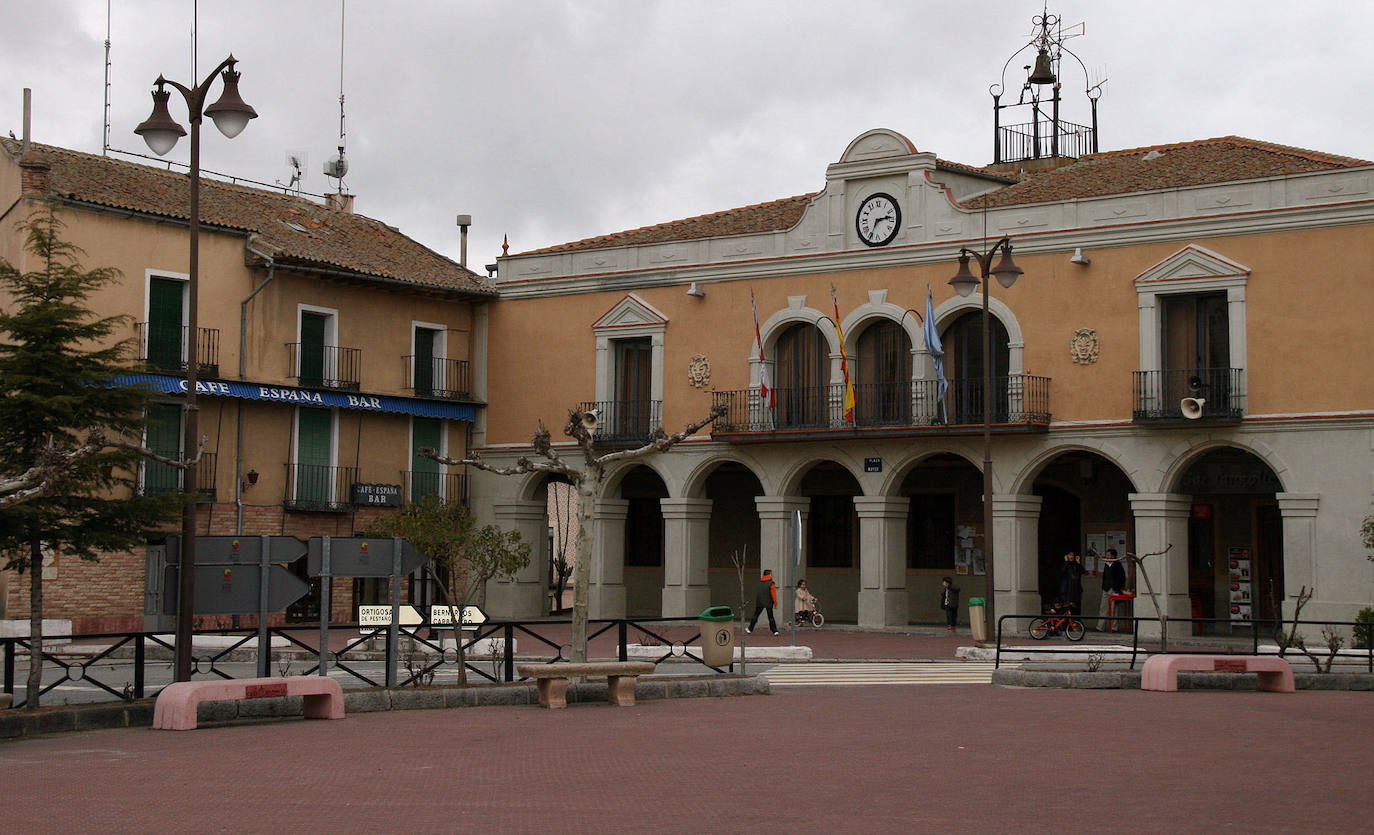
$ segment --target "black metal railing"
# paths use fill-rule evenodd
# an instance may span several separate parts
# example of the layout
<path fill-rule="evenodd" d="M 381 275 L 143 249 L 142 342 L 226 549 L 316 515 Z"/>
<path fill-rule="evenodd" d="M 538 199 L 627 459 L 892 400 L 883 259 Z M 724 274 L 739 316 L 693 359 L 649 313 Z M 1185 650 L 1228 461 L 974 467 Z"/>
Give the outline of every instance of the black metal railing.
<path fill-rule="evenodd" d="M 603 444 L 634 444 L 644 442 L 662 425 L 662 400 L 613 400 L 580 403 L 578 407 L 585 412 L 595 408 L 597 412 L 596 442 Z"/>
<path fill-rule="evenodd" d="M 1245 408 L 1245 389 L 1243 368 L 1204 368 L 1191 370 L 1133 371 L 1134 402 L 1133 417 L 1134 422 L 1173 422 L 1190 420 L 1183 411 L 1183 402 L 1186 397 L 1201 401 L 1200 414 L 1195 420 L 1203 422 L 1234 422 L 1243 419 Z"/>
<path fill-rule="evenodd" d="M 995 158 L 996 162 L 1015 162 L 1032 159 L 1059 157 L 1078 158 L 1094 151 L 1093 128 L 1060 120 L 1056 132 L 1054 120 L 1044 119 L 1033 122 L 998 127 L 996 139 Z"/>
<path fill-rule="evenodd" d="M 471 394 L 470 365 L 468 361 L 430 357 L 418 357 L 414 355 L 403 356 L 404 374 L 404 388 L 411 389 L 417 397 L 430 397 L 448 399 L 469 399 Z"/>
<path fill-rule="evenodd" d="M 287 510 L 344 511 L 351 509 L 351 485 L 357 481 L 358 467 L 353 467 L 301 464 L 287 464 L 286 469 L 286 491 L 283 505 Z"/>
<path fill-rule="evenodd" d="M 184 470 L 156 461 L 145 461 L 138 489 L 139 496 L 151 496 L 179 492 L 182 488 Z M 217 453 L 202 452 L 197 467 L 197 493 L 200 497 L 197 501 L 215 501 L 216 495 Z M 171 458 L 181 454 L 179 450 L 163 454 Z"/>
<path fill-rule="evenodd" d="M 135 331 L 138 343 L 138 360 L 154 370 L 185 373 L 187 367 L 186 338 L 188 327 L 183 325 L 171 325 L 154 322 L 135 323 Z M 197 373 L 203 377 L 219 377 L 219 349 L 220 329 L 198 328 L 197 353 Z"/>
<path fill-rule="evenodd" d="M 725 415 L 715 422 L 712 432 L 718 434 L 765 433 L 780 430 L 826 430 L 885 427 L 930 430 L 966 429 L 983 423 L 983 386 L 980 378 L 950 381 L 944 398 L 938 396 L 938 381 L 930 380 L 855 385 L 854 423 L 845 418 L 844 385 L 776 389 L 776 405 L 770 406 L 762 400 L 757 389 L 714 392 L 715 402 L 725 407 Z M 1001 426 L 1045 427 L 1050 423 L 1050 378 L 1021 375 L 994 378 L 991 423 Z"/>
<path fill-rule="evenodd" d="M 360 389 L 361 349 L 333 346 L 323 346 L 300 343 L 288 343 L 290 376 L 296 379 L 301 386 L 356 391 Z"/>
<path fill-rule="evenodd" d="M 416 503 L 429 496 L 436 496 L 447 502 L 457 502 L 465 504 L 468 502 L 468 481 L 465 473 L 445 473 L 414 471 L 402 471 L 404 502 L 409 503 Z"/>

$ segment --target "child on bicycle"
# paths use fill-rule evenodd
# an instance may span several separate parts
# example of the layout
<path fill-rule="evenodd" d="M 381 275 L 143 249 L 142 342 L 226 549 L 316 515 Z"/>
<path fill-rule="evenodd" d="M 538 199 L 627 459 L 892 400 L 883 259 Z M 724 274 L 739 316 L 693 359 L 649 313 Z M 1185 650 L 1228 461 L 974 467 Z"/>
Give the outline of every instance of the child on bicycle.
<path fill-rule="evenodd" d="M 796 619 L 800 621 L 808 620 L 815 611 L 818 600 L 810 593 L 805 579 L 800 579 L 797 583 L 794 599 L 794 610 Z"/>

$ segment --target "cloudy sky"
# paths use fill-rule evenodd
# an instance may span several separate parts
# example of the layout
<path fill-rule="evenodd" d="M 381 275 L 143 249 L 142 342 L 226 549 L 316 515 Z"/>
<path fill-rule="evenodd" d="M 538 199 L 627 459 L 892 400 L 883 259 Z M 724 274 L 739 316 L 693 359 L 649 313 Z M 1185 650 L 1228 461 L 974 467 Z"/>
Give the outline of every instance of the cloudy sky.
<path fill-rule="evenodd" d="M 507 233 L 514 252 L 816 190 L 850 139 L 872 127 L 893 128 L 942 158 L 972 164 L 991 162 L 991 100 L 987 92 L 1009 57 L 1028 41 L 1040 0 L 829 0 L 260 0 L 199 3 L 198 79 L 231 51 L 240 61 L 242 95 L 261 116 L 231 142 L 206 125 L 202 157 L 205 168 L 271 184 L 290 180 L 289 154 L 307 157 L 302 188 L 317 195 L 333 188 L 320 170 L 338 145 L 341 24 L 349 190 L 357 195 L 357 209 L 456 259 L 460 249 L 455 214 L 474 215 L 468 262 L 478 270 L 494 260 Z M 1099 112 L 1103 150 L 1235 134 L 1368 159 L 1374 158 L 1374 76 L 1367 50 L 1374 41 L 1374 4 L 1364 2 L 1247 0 L 1061 0 L 1050 11 L 1087 30 L 1069 43 L 1096 80 L 1108 79 Z M 132 129 L 149 114 L 151 81 L 160 73 L 184 83 L 192 80 L 193 0 L 3 0 L 5 25 L 0 31 L 0 131 L 22 132 L 22 87 L 34 89 L 34 140 L 99 154 L 102 148 L 105 54 L 109 8 L 111 148 L 147 153 Z M 1081 72 L 1065 72 L 1066 119 L 1087 122 Z M 1025 54 L 1008 67 L 1008 87 L 1020 85 Z M 187 159 L 184 140 L 168 157 Z"/>

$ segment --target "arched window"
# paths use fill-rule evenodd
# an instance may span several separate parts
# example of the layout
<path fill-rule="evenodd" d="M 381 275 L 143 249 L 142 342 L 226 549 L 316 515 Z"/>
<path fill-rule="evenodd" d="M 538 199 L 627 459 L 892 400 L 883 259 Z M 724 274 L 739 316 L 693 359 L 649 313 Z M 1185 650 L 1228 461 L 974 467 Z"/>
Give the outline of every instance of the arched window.
<path fill-rule="evenodd" d="M 981 311 L 970 311 L 958 317 L 948 328 L 942 338 L 945 353 L 945 370 L 950 383 L 946 406 L 950 424 L 977 424 L 982 422 L 983 386 L 983 332 Z M 1008 397 L 1009 337 L 1005 326 L 994 316 L 990 316 L 991 333 L 992 423 L 1008 421 Z"/>
<path fill-rule="evenodd" d="M 898 323 L 885 319 L 868 326 L 859 336 L 856 346 L 856 422 L 862 425 L 907 425 L 911 423 L 911 347 L 909 337 Z"/>
<path fill-rule="evenodd" d="M 828 387 L 828 356 L 827 345 L 816 325 L 802 323 L 791 326 L 778 337 L 775 350 L 777 373 L 775 383 L 777 394 L 776 425 L 791 427 L 826 427 Z"/>

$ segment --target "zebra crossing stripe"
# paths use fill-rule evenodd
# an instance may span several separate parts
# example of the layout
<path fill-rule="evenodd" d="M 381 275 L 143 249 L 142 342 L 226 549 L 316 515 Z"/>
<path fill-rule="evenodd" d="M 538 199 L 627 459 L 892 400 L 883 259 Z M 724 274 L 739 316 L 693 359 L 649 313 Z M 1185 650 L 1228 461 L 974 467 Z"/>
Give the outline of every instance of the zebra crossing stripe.
<path fill-rule="evenodd" d="M 778 664 L 762 674 L 774 686 L 817 686 L 903 684 L 989 684 L 995 667 L 994 663 L 978 662 L 914 662 L 908 663 L 855 662 L 839 663 Z"/>

